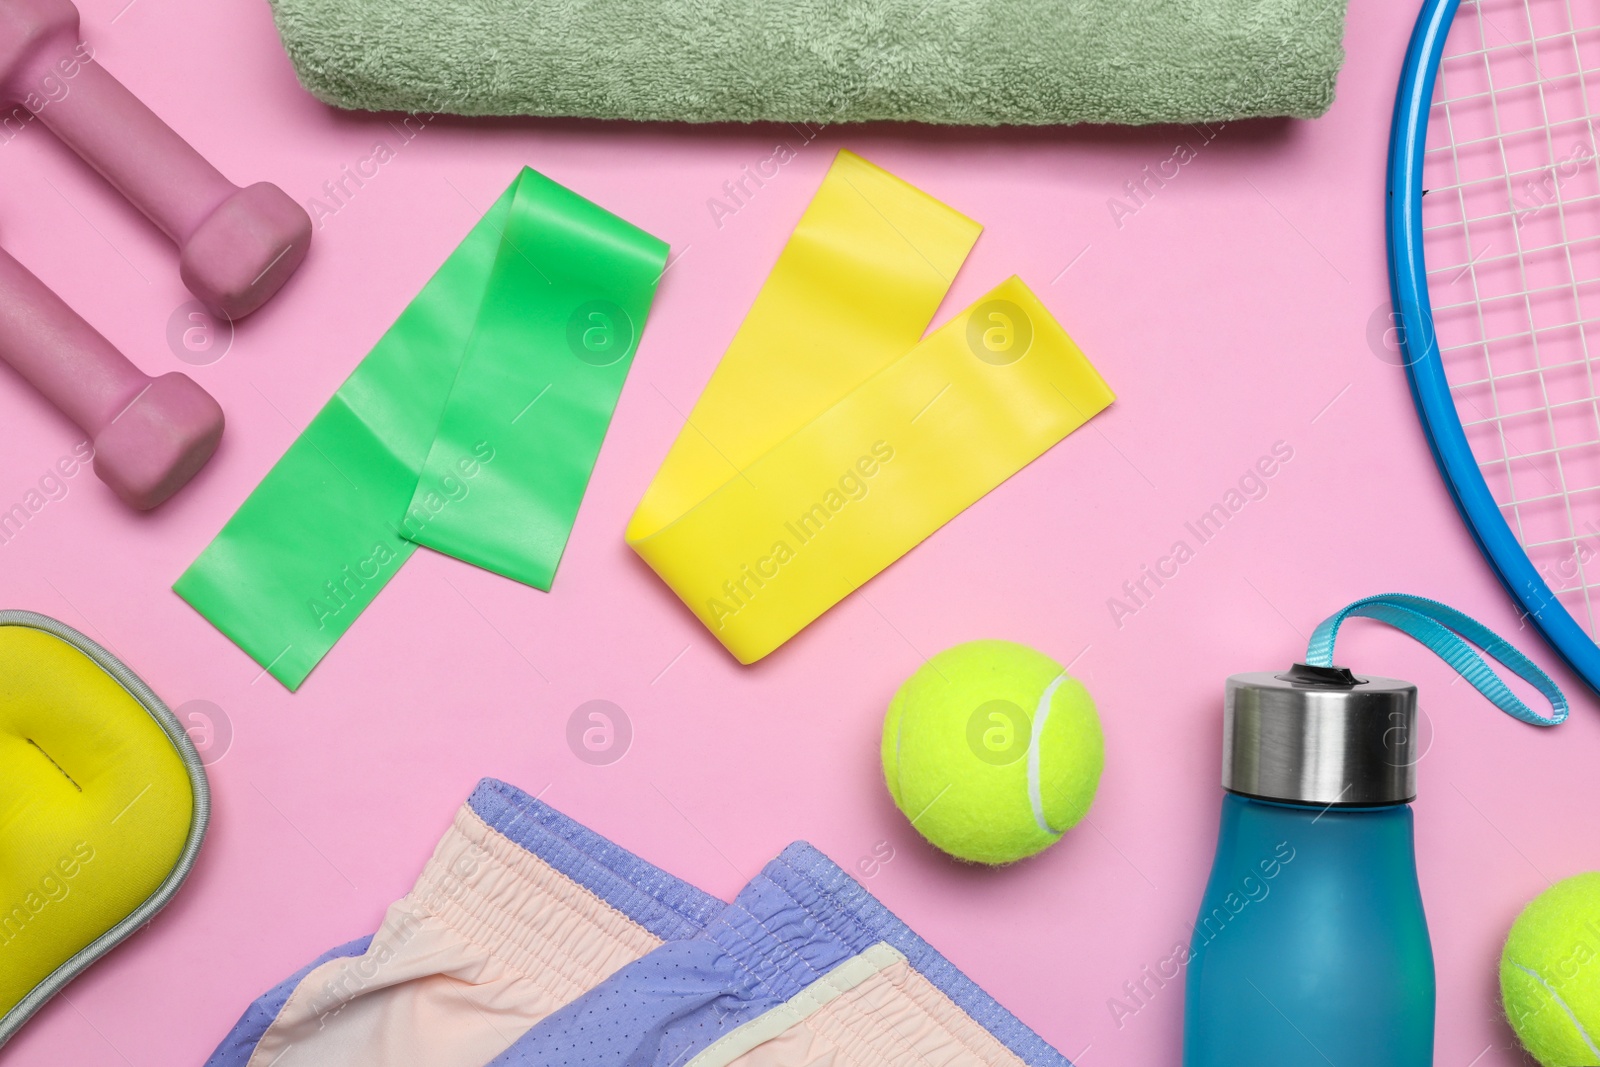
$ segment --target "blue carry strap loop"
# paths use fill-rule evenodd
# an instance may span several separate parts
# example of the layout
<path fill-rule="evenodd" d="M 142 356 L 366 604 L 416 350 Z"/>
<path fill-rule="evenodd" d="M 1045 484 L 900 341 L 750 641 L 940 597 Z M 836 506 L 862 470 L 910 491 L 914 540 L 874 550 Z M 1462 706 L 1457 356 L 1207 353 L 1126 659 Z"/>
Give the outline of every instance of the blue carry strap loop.
<path fill-rule="evenodd" d="M 1404 594 L 1385 594 L 1357 600 L 1322 622 L 1309 640 L 1306 661 L 1311 666 L 1332 667 L 1334 647 L 1340 624 L 1352 616 L 1377 619 L 1403 631 L 1436 653 L 1500 709 L 1524 722 L 1540 726 L 1555 726 L 1565 721 L 1569 713 L 1568 701 L 1556 683 L 1522 652 L 1481 623 L 1441 602 Z M 1490 665 L 1468 645 L 1469 640 L 1539 690 L 1552 705 L 1552 717 L 1542 717 L 1515 695 Z"/>

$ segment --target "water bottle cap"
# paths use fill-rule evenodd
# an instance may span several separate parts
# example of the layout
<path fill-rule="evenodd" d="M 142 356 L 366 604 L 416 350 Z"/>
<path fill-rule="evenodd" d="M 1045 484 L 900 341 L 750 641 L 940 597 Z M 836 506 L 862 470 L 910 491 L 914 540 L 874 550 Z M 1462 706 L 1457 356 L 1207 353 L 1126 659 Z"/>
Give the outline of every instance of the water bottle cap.
<path fill-rule="evenodd" d="M 1225 691 L 1222 785 L 1233 793 L 1275 801 L 1336 806 L 1381 805 L 1413 801 L 1416 793 L 1417 693 L 1415 685 L 1398 679 L 1356 676 L 1343 668 L 1296 665 L 1284 673 L 1245 673 L 1228 678 Z"/>

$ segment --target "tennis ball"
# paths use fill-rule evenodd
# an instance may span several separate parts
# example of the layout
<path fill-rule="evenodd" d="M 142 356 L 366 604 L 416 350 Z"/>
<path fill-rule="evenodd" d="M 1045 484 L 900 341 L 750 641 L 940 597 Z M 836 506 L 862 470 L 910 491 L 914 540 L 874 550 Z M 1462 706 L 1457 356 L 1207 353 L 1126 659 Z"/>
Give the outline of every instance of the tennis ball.
<path fill-rule="evenodd" d="M 889 706 L 883 729 L 881 755 L 886 782 L 896 805 L 930 843 L 960 860 L 1002 865 L 1036 854 L 1083 818 L 1095 796 L 1104 761 L 1103 732 L 1088 691 L 1054 660 L 1024 645 L 988 639 L 955 646 L 931 658 L 898 689 Z"/>
<path fill-rule="evenodd" d="M 1590 872 L 1559 882 L 1529 904 L 1512 926 L 1500 962 L 1500 982 L 1506 1014 L 1525 1047 L 1544 1067 L 1576 1067 L 1600 1064 L 1600 872 Z"/>

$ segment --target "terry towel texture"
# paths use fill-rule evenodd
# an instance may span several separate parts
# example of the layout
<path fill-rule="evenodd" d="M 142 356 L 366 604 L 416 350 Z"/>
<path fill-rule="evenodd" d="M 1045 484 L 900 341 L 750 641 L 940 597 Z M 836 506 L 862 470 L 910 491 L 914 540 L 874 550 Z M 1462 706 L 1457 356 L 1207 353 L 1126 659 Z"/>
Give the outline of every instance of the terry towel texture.
<path fill-rule="evenodd" d="M 488 0 L 441 4 L 434 0 L 271 0 L 280 33 L 303 84 L 324 102 L 352 109 L 658 120 L 832 123 L 889 120 L 965 125 L 1209 122 L 1260 116 L 1316 117 L 1330 106 L 1341 62 L 1346 0 L 787 0 Z"/>

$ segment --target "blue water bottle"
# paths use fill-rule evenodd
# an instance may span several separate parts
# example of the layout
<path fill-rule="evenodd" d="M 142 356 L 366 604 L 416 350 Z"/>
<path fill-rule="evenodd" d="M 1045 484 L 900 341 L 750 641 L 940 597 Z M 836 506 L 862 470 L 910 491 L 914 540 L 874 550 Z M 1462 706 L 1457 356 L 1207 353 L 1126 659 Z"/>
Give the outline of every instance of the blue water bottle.
<path fill-rule="evenodd" d="M 1356 675 L 1332 664 L 1336 634 L 1346 618 L 1367 617 L 1395 626 L 1435 652 L 1502 711 L 1532 726 L 1556 726 L 1569 716 L 1568 702 L 1554 681 L 1517 649 L 1479 622 L 1437 601 L 1405 594 L 1384 594 L 1355 601 L 1318 625 L 1309 642 L 1305 661 L 1284 672 L 1235 675 L 1225 684 L 1223 802 L 1216 856 L 1189 950 L 1182 958 L 1187 969 L 1183 1064 L 1187 1067 L 1432 1067 L 1435 985 L 1431 948 L 1415 866 L 1411 802 L 1416 794 L 1417 689 L 1405 681 Z M 1471 645 L 1502 663 L 1550 701 L 1551 714 L 1539 714 L 1512 691 Z"/>
<path fill-rule="evenodd" d="M 1192 1067 L 1432 1067 L 1435 981 L 1431 947 L 1415 865 L 1411 803 L 1416 794 L 1416 687 L 1398 679 L 1356 677 L 1342 668 L 1298 664 L 1286 672 L 1235 675 L 1225 683 L 1223 800 L 1216 856 L 1188 954 L 1183 1063 Z"/>

